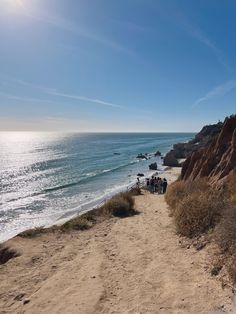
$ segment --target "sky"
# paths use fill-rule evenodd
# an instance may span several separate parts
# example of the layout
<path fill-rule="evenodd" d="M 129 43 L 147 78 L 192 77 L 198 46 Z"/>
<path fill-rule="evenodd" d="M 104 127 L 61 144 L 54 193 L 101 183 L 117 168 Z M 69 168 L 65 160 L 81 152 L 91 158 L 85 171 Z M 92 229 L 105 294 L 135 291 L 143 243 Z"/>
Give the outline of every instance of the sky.
<path fill-rule="evenodd" d="M 47 0 L 0 0 L 0 131 L 64 131 L 95 132 L 195 132 L 200 130 L 203 125 L 217 122 L 236 111 L 236 35 L 236 0 Z"/>

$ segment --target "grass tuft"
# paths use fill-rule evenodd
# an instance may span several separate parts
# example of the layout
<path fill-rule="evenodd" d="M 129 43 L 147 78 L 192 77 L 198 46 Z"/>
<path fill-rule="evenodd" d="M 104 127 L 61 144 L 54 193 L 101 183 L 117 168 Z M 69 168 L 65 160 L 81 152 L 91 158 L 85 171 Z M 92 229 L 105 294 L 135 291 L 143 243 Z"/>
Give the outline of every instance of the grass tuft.
<path fill-rule="evenodd" d="M 4 264 L 6 263 L 13 258 L 15 258 L 19 256 L 21 255 L 16 251 L 13 249 L 8 248 L 10 247 L 6 247 L 2 245 L 0 245 L 0 264 Z"/>
<path fill-rule="evenodd" d="M 19 237 L 26 238 L 33 238 L 38 236 L 39 235 L 40 235 L 45 232 L 45 229 L 42 227 L 37 227 L 35 228 L 29 229 L 25 231 L 20 233 L 21 234 L 18 234 Z"/>

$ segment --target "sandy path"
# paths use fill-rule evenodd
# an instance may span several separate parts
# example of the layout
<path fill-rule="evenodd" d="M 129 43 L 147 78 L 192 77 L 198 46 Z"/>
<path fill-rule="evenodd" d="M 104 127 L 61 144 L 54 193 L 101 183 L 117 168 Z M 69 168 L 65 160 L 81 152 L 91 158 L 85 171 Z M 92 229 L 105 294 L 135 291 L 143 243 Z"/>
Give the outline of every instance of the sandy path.
<path fill-rule="evenodd" d="M 236 313 L 233 309 L 233 298 L 228 290 L 222 290 L 220 283 L 216 279 L 211 277 L 206 267 L 209 259 L 207 248 L 198 252 L 193 248 L 187 249 L 180 246 L 178 237 L 175 233 L 172 221 L 168 214 L 168 210 L 163 196 L 146 193 L 136 198 L 136 207 L 141 213 L 131 218 L 121 219 L 114 219 L 105 222 L 86 232 L 60 236 L 44 235 L 33 240 L 15 239 L 9 242 L 12 246 L 20 247 L 23 255 L 0 267 L 0 313 L 107 313 L 121 314 L 130 313 Z M 30 302 L 24 306 L 22 301 L 13 300 L 21 293 L 27 294 L 22 298 L 29 298 Z"/>

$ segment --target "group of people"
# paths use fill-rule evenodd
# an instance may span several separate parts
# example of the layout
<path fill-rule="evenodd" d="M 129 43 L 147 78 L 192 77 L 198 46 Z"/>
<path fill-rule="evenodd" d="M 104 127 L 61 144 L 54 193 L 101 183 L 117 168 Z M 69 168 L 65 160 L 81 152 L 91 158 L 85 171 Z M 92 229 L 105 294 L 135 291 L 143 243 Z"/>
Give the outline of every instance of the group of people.
<path fill-rule="evenodd" d="M 146 179 L 146 183 L 147 187 L 150 191 L 152 193 L 165 194 L 167 189 L 167 185 L 168 185 L 166 178 L 154 177 L 153 175 L 150 179 Z"/>

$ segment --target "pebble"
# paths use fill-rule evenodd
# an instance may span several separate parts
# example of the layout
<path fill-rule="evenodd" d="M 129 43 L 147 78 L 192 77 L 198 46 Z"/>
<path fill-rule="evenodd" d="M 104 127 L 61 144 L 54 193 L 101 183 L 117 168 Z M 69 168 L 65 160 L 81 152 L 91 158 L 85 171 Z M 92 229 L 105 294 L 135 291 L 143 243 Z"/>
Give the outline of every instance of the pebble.
<path fill-rule="evenodd" d="M 30 301 L 30 299 L 24 299 L 23 304 L 25 305 L 29 303 Z"/>

